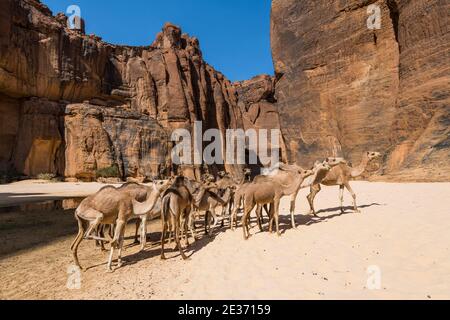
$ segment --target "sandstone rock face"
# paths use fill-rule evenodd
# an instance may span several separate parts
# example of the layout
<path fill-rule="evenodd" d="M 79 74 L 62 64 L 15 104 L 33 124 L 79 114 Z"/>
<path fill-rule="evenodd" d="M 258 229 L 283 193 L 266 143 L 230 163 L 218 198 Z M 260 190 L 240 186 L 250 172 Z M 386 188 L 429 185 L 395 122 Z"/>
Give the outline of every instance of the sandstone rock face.
<path fill-rule="evenodd" d="M 198 39 L 182 33 L 180 27 L 167 23 L 152 44 L 146 47 L 118 46 L 104 42 L 97 36 L 84 34 L 84 30 L 69 30 L 64 14 L 53 16 L 50 10 L 38 0 L 1 0 L 0 5 L 0 173 L 11 172 L 32 176 L 42 173 L 53 173 L 71 179 L 93 180 L 100 169 L 117 168 L 119 178 L 141 181 L 149 177 L 170 175 L 179 170 L 190 177 L 198 177 L 203 166 L 185 166 L 178 168 L 171 163 L 170 154 L 173 145 L 168 139 L 175 128 L 191 130 L 195 121 L 202 121 L 204 129 L 217 128 L 225 135 L 226 129 L 283 129 L 284 141 L 280 147 L 283 157 L 307 167 L 318 159 L 333 155 L 344 156 L 354 163 L 358 163 L 363 152 L 370 150 L 384 152 L 383 169 L 378 172 L 397 180 L 450 181 L 450 2 L 445 0 L 352 0 L 346 1 L 272 0 L 272 46 L 276 77 L 264 75 L 245 81 L 232 83 L 203 60 Z M 381 28 L 371 30 L 367 25 L 370 5 L 378 5 L 381 15 Z M 210 166 L 212 173 L 224 169 L 239 176 L 240 165 Z"/>
<path fill-rule="evenodd" d="M 172 146 L 168 139 L 172 131 L 179 128 L 191 130 L 195 121 L 202 121 L 204 130 L 217 127 L 224 135 L 227 128 L 244 128 L 243 120 L 235 85 L 205 62 L 197 39 L 182 33 L 180 28 L 171 24 L 166 24 L 154 43 L 147 47 L 116 46 L 104 42 L 98 37 L 67 28 L 67 18 L 59 13 L 55 18 L 47 7 L 36 0 L 3 0 L 0 5 L 0 103 L 1 119 L 0 133 L 1 141 L 0 170 L 16 170 L 20 173 L 32 176 L 42 172 L 55 173 L 68 178 L 94 179 L 96 170 L 116 166 L 119 170 L 121 178 L 137 178 L 167 175 L 177 170 L 170 164 L 169 153 Z M 264 110 L 271 108 L 264 93 L 250 104 L 261 103 Z M 198 168 L 181 168 L 190 176 L 199 175 Z M 226 165 L 228 171 L 237 174 L 241 168 Z M 279 123 L 273 118 L 265 126 L 279 127 Z M 273 92 L 273 86 L 263 90 Z M 214 166 L 213 171 L 224 169 Z M 248 92 L 248 96 L 261 94 Z M 260 121 L 265 122 L 263 115 Z"/>
<path fill-rule="evenodd" d="M 275 90 L 284 134 L 290 158 L 306 166 L 318 158 L 330 155 L 342 155 L 354 162 L 359 162 L 362 152 L 370 150 L 385 152 L 384 173 L 396 179 L 421 180 L 450 180 L 449 118 L 450 120 L 450 2 L 437 0 L 354 0 L 350 1 L 272 0 L 272 45 L 277 81 Z M 381 13 L 381 29 L 370 30 L 367 25 L 369 5 L 378 5 Z"/>
<path fill-rule="evenodd" d="M 153 119 L 146 115 L 117 108 L 108 108 L 86 104 L 73 104 L 67 106 L 65 110 L 64 123 L 66 140 L 65 161 L 65 176 L 74 177 L 87 180 L 95 178 L 94 173 L 99 168 L 106 168 L 117 166 L 121 177 L 150 177 L 157 176 L 162 173 L 166 164 L 167 146 L 168 139 L 166 131 Z"/>
<path fill-rule="evenodd" d="M 276 107 L 275 92 L 275 80 L 273 77 L 266 75 L 259 75 L 250 80 L 235 83 L 235 87 L 238 95 L 238 105 L 243 117 L 243 130 L 254 129 L 259 133 L 259 129 L 266 129 L 270 137 L 269 129 L 280 129 L 280 121 L 278 111 Z M 282 158 L 287 153 L 284 141 L 280 141 L 280 148 L 279 152 Z M 268 136 L 268 147 L 270 148 L 270 141 Z"/>

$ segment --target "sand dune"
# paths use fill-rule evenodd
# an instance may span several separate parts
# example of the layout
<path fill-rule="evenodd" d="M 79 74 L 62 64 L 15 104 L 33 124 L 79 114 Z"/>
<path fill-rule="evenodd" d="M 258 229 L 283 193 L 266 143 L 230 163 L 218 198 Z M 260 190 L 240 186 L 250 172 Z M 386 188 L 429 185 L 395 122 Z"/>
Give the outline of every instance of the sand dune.
<path fill-rule="evenodd" d="M 251 230 L 253 235 L 249 241 L 243 241 L 242 228 L 235 231 L 223 230 L 213 238 L 205 237 L 190 248 L 190 261 L 183 262 L 176 251 L 168 253 L 169 261 L 159 260 L 160 249 L 157 243 L 137 255 L 137 247 L 128 247 L 125 253 L 127 265 L 111 274 L 105 273 L 106 255 L 95 248 L 93 243 L 83 243 L 80 250 L 81 264 L 93 267 L 81 275 L 81 290 L 67 290 L 67 268 L 72 264 L 69 249 L 74 230 L 68 227 L 68 236 L 57 237 L 42 244 L 0 258 L 0 298 L 79 299 L 339 299 L 450 299 L 450 214 L 448 202 L 450 183 L 434 184 L 398 184 L 355 182 L 354 186 L 362 212 L 341 214 L 338 208 L 338 188 L 326 188 L 317 198 L 317 208 L 322 210 L 318 219 L 307 216 L 306 190 L 299 196 L 297 222 L 301 225 L 295 230 L 291 230 L 288 215 L 281 218 L 283 232 L 282 238 L 260 232 L 256 226 Z M 17 234 L 12 236 L 11 231 L 0 229 L 0 243 L 8 245 L 26 231 L 26 226 L 16 226 Z M 160 227 L 158 221 L 150 225 L 151 240 L 158 241 Z M 286 198 L 281 207 L 283 214 L 288 213 L 289 204 Z M 41 228 L 61 228 L 56 224 L 48 223 Z M 346 204 L 351 205 L 350 197 L 346 193 Z M 378 283 L 374 280 L 380 279 L 379 288 L 371 288 Z M 372 272 L 380 270 L 380 278 Z M 133 234 L 131 225 L 127 234 Z"/>

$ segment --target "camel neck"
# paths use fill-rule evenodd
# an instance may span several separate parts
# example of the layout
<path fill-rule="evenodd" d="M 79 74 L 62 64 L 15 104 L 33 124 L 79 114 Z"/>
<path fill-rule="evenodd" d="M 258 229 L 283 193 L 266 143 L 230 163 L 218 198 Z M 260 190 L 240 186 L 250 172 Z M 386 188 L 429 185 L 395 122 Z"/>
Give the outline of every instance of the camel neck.
<path fill-rule="evenodd" d="M 287 185 L 283 185 L 284 189 L 284 194 L 287 195 L 291 195 L 297 192 L 301 186 L 304 179 L 298 174 L 295 177 L 295 178 L 291 183 Z"/>
<path fill-rule="evenodd" d="M 367 157 L 368 156 L 363 156 L 362 160 L 359 166 L 352 168 L 351 173 L 352 177 L 355 178 L 360 177 L 365 171 L 367 167 L 369 161 Z"/>

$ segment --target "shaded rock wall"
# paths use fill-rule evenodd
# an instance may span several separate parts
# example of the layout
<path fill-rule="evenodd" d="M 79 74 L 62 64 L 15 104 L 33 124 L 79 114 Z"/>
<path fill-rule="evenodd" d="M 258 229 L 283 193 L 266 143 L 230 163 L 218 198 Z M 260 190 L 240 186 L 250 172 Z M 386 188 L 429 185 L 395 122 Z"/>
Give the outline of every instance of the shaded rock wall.
<path fill-rule="evenodd" d="M 276 92 L 282 125 L 290 158 L 306 165 L 319 157 L 330 155 L 342 155 L 354 162 L 359 162 L 362 152 L 370 150 L 385 152 L 384 173 L 396 179 L 421 180 L 450 180 L 449 120 L 450 90 L 450 2 L 443 0 L 354 0 L 350 1 L 272 0 L 272 48 L 277 77 Z M 380 30 L 371 30 L 367 27 L 368 7 L 371 3 L 380 6 L 382 23 Z"/>
<path fill-rule="evenodd" d="M 176 170 L 167 159 L 171 148 L 168 138 L 173 130 L 179 128 L 191 129 L 195 121 L 202 121 L 204 129 L 217 128 L 224 133 L 227 128 L 244 128 L 242 111 L 238 106 L 239 98 L 234 84 L 206 63 L 203 59 L 198 40 L 183 33 L 177 26 L 166 24 L 154 43 L 146 47 L 117 46 L 103 42 L 99 37 L 68 29 L 66 16 L 59 14 L 54 17 L 48 8 L 35 0 L 3 0 L 0 5 L 0 101 L 1 119 L 0 136 L 4 142 L 1 147 L 0 170 L 16 170 L 20 173 L 32 176 L 42 172 L 56 173 L 62 176 L 91 179 L 98 169 L 117 166 L 122 177 L 150 177 Z M 188 176 L 198 175 L 200 168 L 183 168 Z M 227 171 L 236 174 L 240 172 L 240 167 L 226 166 Z M 270 124 L 279 128 L 279 124 L 272 120 Z M 224 168 L 214 167 L 213 172 Z M 155 156 L 162 163 L 155 163 Z"/>

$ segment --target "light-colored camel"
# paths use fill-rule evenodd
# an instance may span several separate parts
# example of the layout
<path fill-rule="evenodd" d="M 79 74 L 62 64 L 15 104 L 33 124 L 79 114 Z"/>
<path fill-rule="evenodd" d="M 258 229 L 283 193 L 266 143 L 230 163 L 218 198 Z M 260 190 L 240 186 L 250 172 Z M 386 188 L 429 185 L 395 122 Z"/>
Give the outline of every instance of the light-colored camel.
<path fill-rule="evenodd" d="M 145 248 L 147 240 L 147 221 L 150 220 L 155 219 L 161 216 L 162 199 L 159 197 L 153 209 L 147 214 L 143 215 L 136 219 L 135 243 L 140 243 L 141 251 Z M 153 191 L 153 189 L 151 186 L 143 185 L 136 183 L 127 183 L 122 185 L 118 190 L 126 193 L 133 197 L 136 201 L 143 202 L 148 198 Z M 162 194 L 165 190 L 164 188 L 169 188 L 169 181 L 158 181 L 154 182 L 160 190 Z M 140 239 L 139 241 L 138 232 L 140 228 Z"/>
<path fill-rule="evenodd" d="M 311 187 L 311 191 L 307 198 L 310 206 L 311 212 L 309 213 L 317 217 L 314 207 L 314 200 L 316 196 L 321 190 L 321 184 L 325 186 L 339 186 L 340 190 L 339 196 L 341 208 L 341 212 L 344 213 L 343 203 L 344 189 L 345 187 L 351 194 L 353 199 L 354 211 L 358 213 L 360 212 L 357 206 L 355 193 L 351 187 L 349 182 L 354 179 L 362 175 L 370 162 L 379 158 L 382 156 L 380 152 L 370 152 L 370 151 L 363 154 L 360 165 L 354 168 L 347 164 L 341 164 L 331 169 L 319 182 L 317 179 Z"/>
<path fill-rule="evenodd" d="M 161 252 L 161 259 L 166 259 L 165 254 L 165 247 L 166 233 L 167 231 L 175 233 L 175 241 L 181 255 L 184 260 L 188 259 L 183 250 L 180 240 L 180 230 L 182 221 L 184 221 L 183 225 L 187 235 L 187 229 L 189 218 L 191 212 L 193 199 L 191 194 L 185 183 L 185 178 L 180 176 L 175 179 L 174 184 L 168 189 L 164 193 L 162 201 L 162 213 L 161 217 L 162 223 Z M 187 236 L 187 244 L 189 245 Z"/>
<path fill-rule="evenodd" d="M 140 216 L 145 215 L 153 209 L 160 195 L 161 190 L 153 183 L 151 193 L 143 203 L 136 201 L 132 196 L 113 187 L 104 187 L 96 193 L 84 199 L 75 211 L 75 217 L 78 222 L 79 230 L 78 234 L 71 247 L 74 262 L 81 270 L 81 267 L 77 256 L 78 248 L 83 239 L 90 240 L 95 240 L 108 242 L 108 240 L 95 235 L 98 226 L 103 225 L 116 225 L 114 236 L 111 242 L 111 249 L 107 265 L 107 269 L 111 271 L 112 260 L 115 248 L 119 250 L 118 255 L 118 267 L 121 267 L 121 253 L 123 244 L 125 227 L 128 220 L 134 216 Z"/>
<path fill-rule="evenodd" d="M 313 168 L 314 174 L 306 178 L 303 182 L 298 190 L 291 196 L 290 207 L 291 220 L 293 228 L 296 228 L 294 214 L 295 216 L 295 212 L 296 200 L 301 189 L 312 186 L 316 181 L 321 181 L 332 168 L 337 166 L 341 164 L 345 164 L 347 163 L 344 158 L 332 157 L 328 157 L 324 162 L 324 164 L 328 165 L 329 169 L 322 166 L 320 162 L 318 161 L 315 163 Z"/>
<path fill-rule="evenodd" d="M 260 181 L 255 181 L 245 189 L 244 214 L 241 221 L 244 234 L 244 239 L 248 239 L 250 235 L 249 230 L 249 215 L 256 205 L 261 206 L 271 204 L 270 213 L 269 231 L 272 232 L 273 224 L 274 222 L 276 226 L 277 234 L 281 236 L 279 229 L 279 207 L 281 198 L 285 196 L 289 196 L 296 192 L 305 178 L 313 174 L 313 170 L 300 170 L 290 170 L 284 175 L 284 179 L 274 178 L 261 179 Z"/>

